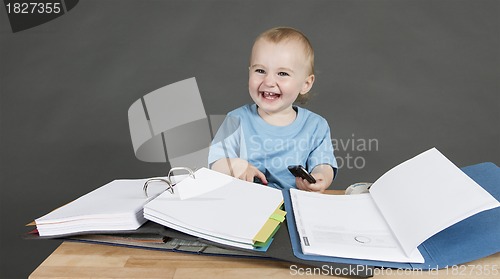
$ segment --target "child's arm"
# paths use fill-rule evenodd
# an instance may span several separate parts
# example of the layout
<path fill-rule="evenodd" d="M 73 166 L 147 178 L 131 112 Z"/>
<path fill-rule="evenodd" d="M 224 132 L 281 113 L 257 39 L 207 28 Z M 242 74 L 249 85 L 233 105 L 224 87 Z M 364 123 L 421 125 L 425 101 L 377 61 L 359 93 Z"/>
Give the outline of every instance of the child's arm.
<path fill-rule="evenodd" d="M 316 183 L 312 184 L 306 180 L 301 178 L 296 177 L 296 184 L 298 189 L 308 191 L 318 192 L 322 193 L 329 187 L 333 180 L 334 176 L 333 168 L 329 165 L 325 164 L 322 164 L 315 167 L 311 173 L 312 176 L 316 179 Z"/>
<path fill-rule="evenodd" d="M 222 158 L 213 163 L 211 169 L 229 175 L 231 175 L 237 178 L 248 181 L 253 182 L 255 177 L 256 177 L 265 185 L 269 184 L 264 174 L 258 169 L 247 161 L 243 159 L 237 158 Z"/>

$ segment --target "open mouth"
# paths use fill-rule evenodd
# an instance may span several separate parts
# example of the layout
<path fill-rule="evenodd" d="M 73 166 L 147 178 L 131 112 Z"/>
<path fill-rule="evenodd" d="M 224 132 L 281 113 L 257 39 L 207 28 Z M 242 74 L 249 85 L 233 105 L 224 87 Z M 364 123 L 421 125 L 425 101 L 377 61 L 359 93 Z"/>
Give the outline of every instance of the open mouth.
<path fill-rule="evenodd" d="M 273 100 L 277 99 L 282 95 L 278 93 L 268 92 L 265 91 L 261 93 L 263 98 L 269 100 Z"/>

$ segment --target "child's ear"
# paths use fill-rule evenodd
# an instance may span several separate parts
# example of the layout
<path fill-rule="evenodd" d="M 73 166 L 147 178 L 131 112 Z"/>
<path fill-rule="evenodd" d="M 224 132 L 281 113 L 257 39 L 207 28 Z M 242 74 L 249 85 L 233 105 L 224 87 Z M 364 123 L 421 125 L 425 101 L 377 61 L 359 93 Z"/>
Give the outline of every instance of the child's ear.
<path fill-rule="evenodd" d="M 312 87 L 315 80 L 315 76 L 312 74 L 305 79 L 301 92 L 300 90 L 300 94 L 305 94 L 309 92 Z"/>

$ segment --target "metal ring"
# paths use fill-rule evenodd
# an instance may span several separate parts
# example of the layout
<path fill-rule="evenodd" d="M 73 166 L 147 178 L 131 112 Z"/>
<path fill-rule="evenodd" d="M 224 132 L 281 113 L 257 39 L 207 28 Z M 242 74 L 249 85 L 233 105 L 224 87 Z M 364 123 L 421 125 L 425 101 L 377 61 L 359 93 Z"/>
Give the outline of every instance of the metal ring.
<path fill-rule="evenodd" d="M 175 168 L 171 168 L 168 174 L 168 176 L 167 178 L 170 182 L 171 183 L 171 187 L 175 186 L 178 183 L 172 183 L 171 176 L 172 176 L 174 171 L 186 171 L 190 174 L 188 175 L 194 179 L 195 179 L 195 177 L 194 173 L 190 168 L 184 167 L 173 167 Z M 172 194 L 173 192 L 173 187 L 172 189 Z"/>
<path fill-rule="evenodd" d="M 157 178 L 151 178 L 153 179 L 148 179 L 145 183 L 143 187 L 143 191 L 144 191 L 146 197 L 148 197 L 147 190 L 149 183 L 154 182 L 163 182 L 167 184 L 168 185 L 167 190 L 172 193 L 174 193 L 173 190 L 171 182 L 170 183 L 169 179 Z"/>
<path fill-rule="evenodd" d="M 195 178 L 194 172 L 189 168 L 185 167 L 173 167 L 175 168 L 171 168 L 166 179 L 162 178 L 154 178 L 148 179 L 145 183 L 143 187 L 143 191 L 144 191 L 146 197 L 148 197 L 147 190 L 149 183 L 154 182 L 163 182 L 167 184 L 168 185 L 167 189 L 170 193 L 174 194 L 174 190 L 173 185 L 174 187 L 176 183 L 172 183 L 171 177 L 174 171 L 178 171 L 182 170 L 188 172 L 190 177 Z"/>

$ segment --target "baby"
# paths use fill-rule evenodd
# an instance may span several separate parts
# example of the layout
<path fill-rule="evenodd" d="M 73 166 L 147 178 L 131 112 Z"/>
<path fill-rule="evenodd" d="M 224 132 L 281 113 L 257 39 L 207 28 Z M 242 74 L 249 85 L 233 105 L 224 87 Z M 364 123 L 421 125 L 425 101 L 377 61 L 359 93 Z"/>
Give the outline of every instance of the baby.
<path fill-rule="evenodd" d="M 210 148 L 208 162 L 211 169 L 248 181 L 256 181 L 279 189 L 294 188 L 309 191 L 322 192 L 329 187 L 337 172 L 337 164 L 333 151 L 329 125 L 324 118 L 308 110 L 293 104 L 306 98 L 315 81 L 314 70 L 314 51 L 307 37 L 299 31 L 289 27 L 278 27 L 266 31 L 256 38 L 251 53 L 249 71 L 249 93 L 254 102 L 229 112 L 214 139 Z M 290 165 L 303 165 L 315 179 L 317 183 L 311 183 L 304 179 L 295 177 L 286 169 Z"/>

